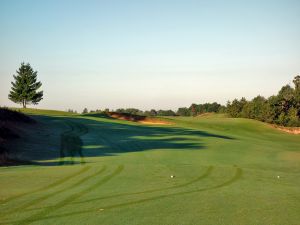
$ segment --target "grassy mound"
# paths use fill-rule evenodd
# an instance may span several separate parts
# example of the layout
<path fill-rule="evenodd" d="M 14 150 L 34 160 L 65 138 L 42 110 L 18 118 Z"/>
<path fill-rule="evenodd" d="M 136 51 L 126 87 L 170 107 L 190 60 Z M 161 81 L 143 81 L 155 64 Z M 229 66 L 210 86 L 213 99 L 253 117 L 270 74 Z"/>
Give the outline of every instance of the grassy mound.
<path fill-rule="evenodd" d="M 4 107 L 0 107 L 0 120 L 2 123 L 5 122 L 16 122 L 33 123 L 34 121 L 34 120 L 28 116 L 23 113 L 19 111 L 14 110 Z"/>
<path fill-rule="evenodd" d="M 7 142 L 13 139 L 20 138 L 20 134 L 17 132 L 17 128 L 21 126 L 22 126 L 23 123 L 31 124 L 36 122 L 33 119 L 26 115 L 20 112 L 3 107 L 0 107 L 0 166 L 14 165 L 20 163 L 20 161 L 16 160 L 9 159 L 8 156 L 8 151 L 4 146 Z"/>

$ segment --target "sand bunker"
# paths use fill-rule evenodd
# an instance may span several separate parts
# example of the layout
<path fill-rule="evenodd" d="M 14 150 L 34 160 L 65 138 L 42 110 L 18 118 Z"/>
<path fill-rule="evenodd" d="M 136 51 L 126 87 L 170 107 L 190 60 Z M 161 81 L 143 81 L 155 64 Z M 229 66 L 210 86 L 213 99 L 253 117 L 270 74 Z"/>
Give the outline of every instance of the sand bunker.
<path fill-rule="evenodd" d="M 108 115 L 109 116 L 112 118 L 129 121 L 136 122 L 149 125 L 171 125 L 172 123 L 159 119 L 155 118 L 151 118 L 144 116 L 138 115 L 134 115 L 127 113 L 123 113 L 109 112 Z"/>

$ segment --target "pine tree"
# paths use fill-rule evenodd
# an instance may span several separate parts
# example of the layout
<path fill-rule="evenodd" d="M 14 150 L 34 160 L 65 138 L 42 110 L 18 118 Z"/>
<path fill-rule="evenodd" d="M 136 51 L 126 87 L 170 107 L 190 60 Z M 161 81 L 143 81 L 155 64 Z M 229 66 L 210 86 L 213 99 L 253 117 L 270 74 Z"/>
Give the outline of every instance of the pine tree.
<path fill-rule="evenodd" d="M 83 114 L 87 114 L 88 113 L 88 109 L 86 108 L 85 107 L 82 113 Z"/>
<path fill-rule="evenodd" d="M 22 62 L 20 68 L 16 71 L 17 75 L 13 75 L 15 82 L 11 82 L 12 86 L 11 90 L 8 96 L 9 99 L 14 102 L 20 104 L 22 104 L 23 108 L 26 108 L 27 104 L 36 104 L 43 99 L 43 91 L 36 91 L 41 87 L 42 83 L 41 82 L 37 82 L 37 71 L 33 70 L 29 63 L 26 64 Z"/>
<path fill-rule="evenodd" d="M 298 113 L 299 120 L 300 122 L 300 75 L 298 75 L 294 78 L 293 82 L 295 86 L 295 92 L 294 90 L 295 94 L 294 92 L 295 98 L 295 107 L 298 112 L 297 115 Z"/>

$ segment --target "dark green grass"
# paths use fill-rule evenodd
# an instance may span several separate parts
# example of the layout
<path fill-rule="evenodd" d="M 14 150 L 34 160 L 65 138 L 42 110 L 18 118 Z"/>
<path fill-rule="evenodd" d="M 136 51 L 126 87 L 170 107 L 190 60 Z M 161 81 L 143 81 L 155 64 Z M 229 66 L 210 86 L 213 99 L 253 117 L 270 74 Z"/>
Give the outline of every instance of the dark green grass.
<path fill-rule="evenodd" d="M 33 159 L 36 164 L 32 165 L 0 168 L 0 224 L 151 224 L 174 225 L 188 224 L 273 225 L 298 225 L 300 220 L 299 186 L 300 182 L 300 136 L 283 133 L 263 123 L 245 119 L 230 119 L 221 114 L 198 118 L 165 118 L 175 124 L 164 126 L 142 125 L 137 123 L 116 120 L 96 116 L 80 116 L 54 111 L 26 110 L 39 122 L 36 129 L 24 133 L 25 140 L 21 139 L 14 143 L 16 154 L 19 158 Z M 171 175 L 176 175 L 172 180 Z"/>

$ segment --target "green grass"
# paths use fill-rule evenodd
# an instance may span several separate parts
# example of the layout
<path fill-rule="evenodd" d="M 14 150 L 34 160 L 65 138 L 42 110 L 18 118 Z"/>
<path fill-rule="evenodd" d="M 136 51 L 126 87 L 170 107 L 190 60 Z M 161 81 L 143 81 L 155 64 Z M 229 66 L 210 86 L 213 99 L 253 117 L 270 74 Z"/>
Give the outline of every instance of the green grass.
<path fill-rule="evenodd" d="M 11 108 L 17 110 L 18 110 L 26 114 L 33 115 L 41 115 L 58 116 L 72 116 L 77 115 L 79 114 L 71 113 L 69 112 L 56 110 L 42 109 L 25 108 Z"/>
<path fill-rule="evenodd" d="M 209 225 L 298 225 L 300 220 L 300 136 L 283 133 L 266 124 L 252 120 L 227 118 L 223 115 L 211 115 L 193 118 L 175 117 L 164 118 L 175 124 L 165 126 L 145 125 L 90 115 L 83 116 L 57 111 L 25 109 L 25 113 L 29 113 L 39 122 L 35 129 L 25 130 L 24 138 L 13 143 L 14 155 L 25 160 L 32 159 L 36 164 L 0 168 L 0 224 L 81 224 L 108 224 L 137 225 L 143 224 L 180 225 L 200 224 Z M 172 180 L 171 175 L 176 175 Z"/>

